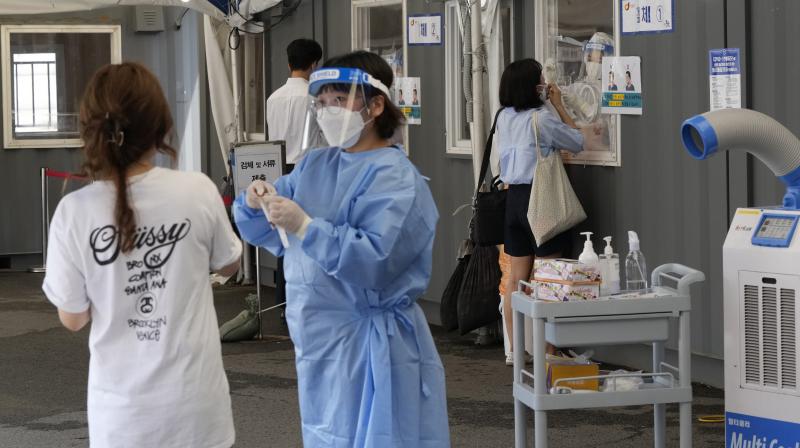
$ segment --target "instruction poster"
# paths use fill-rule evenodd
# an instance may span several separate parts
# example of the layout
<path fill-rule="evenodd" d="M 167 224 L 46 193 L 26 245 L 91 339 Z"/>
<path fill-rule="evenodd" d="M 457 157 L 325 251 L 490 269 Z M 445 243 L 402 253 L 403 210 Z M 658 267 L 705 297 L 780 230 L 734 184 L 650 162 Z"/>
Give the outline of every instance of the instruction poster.
<path fill-rule="evenodd" d="M 653 33 L 664 33 L 674 31 L 674 22 L 673 18 L 674 10 L 674 0 L 620 0 L 621 26 L 621 31 L 622 35 Z"/>
<path fill-rule="evenodd" d="M 442 45 L 442 14 L 427 14 L 425 15 L 409 15 L 407 19 L 408 23 L 407 36 L 408 34 L 408 45 L 412 46 L 419 45 Z"/>
<path fill-rule="evenodd" d="M 601 112 L 607 114 L 618 114 L 641 115 L 643 107 L 642 96 L 641 62 L 639 56 L 632 57 L 604 57 L 602 61 L 603 72 L 602 77 L 603 90 Z"/>
<path fill-rule="evenodd" d="M 738 48 L 732 48 L 728 49 L 722 49 L 710 50 L 709 55 L 710 106 L 710 110 L 714 110 L 730 108 L 741 108 L 741 83 L 740 52 Z"/>
<path fill-rule="evenodd" d="M 421 83 L 419 77 L 402 77 L 396 79 L 394 97 L 397 105 L 405 116 L 408 125 L 421 125 L 421 108 L 422 104 L 421 97 Z"/>

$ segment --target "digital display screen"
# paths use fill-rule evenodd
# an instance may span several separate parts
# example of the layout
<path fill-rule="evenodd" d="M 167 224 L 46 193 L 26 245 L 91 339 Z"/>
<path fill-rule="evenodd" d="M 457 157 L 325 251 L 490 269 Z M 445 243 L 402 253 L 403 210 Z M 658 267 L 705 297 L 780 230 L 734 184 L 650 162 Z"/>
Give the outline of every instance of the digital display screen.
<path fill-rule="evenodd" d="M 761 238 L 781 240 L 787 240 L 792 232 L 797 217 L 791 217 L 784 218 L 776 217 L 769 217 L 764 219 L 763 223 L 757 232 L 756 237 Z"/>

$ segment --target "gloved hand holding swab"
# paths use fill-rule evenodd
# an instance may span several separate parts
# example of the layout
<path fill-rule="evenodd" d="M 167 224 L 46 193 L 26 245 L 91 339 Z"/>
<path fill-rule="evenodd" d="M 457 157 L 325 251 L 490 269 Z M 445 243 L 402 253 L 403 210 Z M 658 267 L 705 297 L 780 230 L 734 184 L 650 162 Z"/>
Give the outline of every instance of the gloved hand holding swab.
<path fill-rule="evenodd" d="M 257 195 L 263 198 L 269 195 L 276 195 L 277 191 L 269 184 L 265 184 L 262 186 L 258 186 L 256 190 Z M 286 231 L 281 227 L 275 226 L 279 234 L 280 239 L 284 249 L 290 248 L 290 245 Z M 266 202 L 262 199 L 260 202 L 260 206 L 267 219 L 271 221 L 269 217 L 268 207 Z"/>

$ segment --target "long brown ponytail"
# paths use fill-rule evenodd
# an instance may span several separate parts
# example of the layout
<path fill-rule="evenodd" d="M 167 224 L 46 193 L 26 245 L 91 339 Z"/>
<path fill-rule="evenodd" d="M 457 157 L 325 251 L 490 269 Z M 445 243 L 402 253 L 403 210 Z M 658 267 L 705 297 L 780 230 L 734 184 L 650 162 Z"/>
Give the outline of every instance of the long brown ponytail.
<path fill-rule="evenodd" d="M 122 242 L 121 249 L 125 254 L 133 250 L 136 219 L 129 200 L 127 170 L 155 150 L 176 159 L 177 151 L 167 143 L 173 127 L 173 120 L 165 97 L 157 79 L 149 70 L 140 64 L 128 63 L 106 65 L 97 71 L 89 83 L 83 97 L 80 110 L 81 137 L 84 143 L 84 154 L 83 173 L 93 178 L 112 180 L 116 186 L 115 221 Z"/>

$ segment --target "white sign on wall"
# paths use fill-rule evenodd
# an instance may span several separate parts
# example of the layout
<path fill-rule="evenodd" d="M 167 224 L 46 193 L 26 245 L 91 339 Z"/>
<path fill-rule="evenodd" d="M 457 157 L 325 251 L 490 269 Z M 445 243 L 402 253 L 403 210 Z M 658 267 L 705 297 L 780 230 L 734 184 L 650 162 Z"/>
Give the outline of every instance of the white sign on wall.
<path fill-rule="evenodd" d="M 621 33 L 624 35 L 648 33 L 662 33 L 674 31 L 674 0 L 620 0 L 620 9 Z"/>
<path fill-rule="evenodd" d="M 409 15 L 407 19 L 408 27 L 407 31 L 408 39 L 408 45 L 412 46 L 419 45 L 442 45 L 443 22 L 441 14 L 427 14 L 425 15 Z"/>
<path fill-rule="evenodd" d="M 234 177 L 234 186 L 237 196 L 246 189 L 255 179 L 273 183 L 285 173 L 285 147 L 282 141 L 269 142 L 244 143 L 234 148 L 232 161 Z"/>
<path fill-rule="evenodd" d="M 730 108 L 741 108 L 741 81 L 740 52 L 738 48 L 731 48 L 727 49 L 718 49 L 709 51 L 709 70 L 710 92 L 710 110 L 714 110 Z"/>

